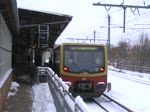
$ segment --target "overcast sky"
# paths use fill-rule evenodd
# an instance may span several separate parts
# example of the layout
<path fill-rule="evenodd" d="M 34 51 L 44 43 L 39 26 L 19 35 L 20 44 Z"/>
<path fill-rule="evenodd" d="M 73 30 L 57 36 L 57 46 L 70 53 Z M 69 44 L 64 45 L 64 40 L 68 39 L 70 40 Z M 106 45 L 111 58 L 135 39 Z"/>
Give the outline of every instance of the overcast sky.
<path fill-rule="evenodd" d="M 66 38 L 93 38 L 94 36 L 94 29 L 96 32 L 96 38 L 99 39 L 106 39 L 107 41 L 107 30 L 108 20 L 107 16 L 108 14 L 105 8 L 105 7 L 100 6 L 93 6 L 93 3 L 97 3 L 99 2 L 105 4 L 122 4 L 123 0 L 17 0 L 17 3 L 18 7 L 22 7 L 41 11 L 44 11 L 57 13 L 69 15 L 73 16 L 72 20 L 64 31 L 60 36 L 57 41 L 57 43 L 67 42 L 72 41 Z M 149 20 L 150 16 L 150 9 L 141 9 L 137 10 L 133 9 L 131 10 L 135 10 L 134 14 L 132 13 L 130 8 L 127 8 L 126 15 L 126 33 L 123 33 L 123 29 L 122 28 L 118 28 L 118 26 L 123 26 L 123 10 L 124 9 L 120 8 L 111 7 L 109 11 L 109 13 L 111 17 L 111 36 L 110 34 L 112 44 L 117 44 L 119 40 L 130 41 L 135 39 L 134 35 L 140 32 L 146 31 L 142 29 L 130 29 L 133 28 L 144 28 L 149 26 L 147 25 L 142 26 L 144 25 L 142 24 L 150 24 Z M 124 0 L 124 4 L 125 5 L 137 5 L 146 6 L 150 4 L 150 0 Z M 108 10 L 109 8 L 110 7 L 106 7 Z M 143 25 L 138 25 L 141 24 Z"/>

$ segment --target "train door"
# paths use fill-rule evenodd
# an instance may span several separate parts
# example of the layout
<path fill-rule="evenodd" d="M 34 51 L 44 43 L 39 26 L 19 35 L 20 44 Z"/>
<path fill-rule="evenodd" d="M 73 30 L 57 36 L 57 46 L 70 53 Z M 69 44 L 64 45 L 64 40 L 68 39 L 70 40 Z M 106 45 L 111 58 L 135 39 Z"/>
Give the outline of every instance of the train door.
<path fill-rule="evenodd" d="M 59 77 L 60 69 L 60 48 L 59 48 L 55 50 L 54 50 L 52 58 L 52 67 L 53 69 L 57 74 Z"/>

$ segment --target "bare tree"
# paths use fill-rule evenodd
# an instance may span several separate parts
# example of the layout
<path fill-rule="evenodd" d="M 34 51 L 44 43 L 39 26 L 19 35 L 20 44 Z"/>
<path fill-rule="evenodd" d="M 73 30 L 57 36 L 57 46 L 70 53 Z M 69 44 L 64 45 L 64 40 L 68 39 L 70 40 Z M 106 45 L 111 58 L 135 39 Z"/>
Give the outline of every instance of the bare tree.
<path fill-rule="evenodd" d="M 114 47 L 111 48 L 110 53 L 110 57 L 109 61 L 112 63 L 117 62 L 117 64 L 121 65 L 125 68 L 132 69 L 131 66 L 129 68 L 129 65 L 138 66 L 143 66 L 150 67 L 150 38 L 148 34 L 142 33 L 143 34 L 139 35 L 139 41 L 138 39 L 134 46 L 133 44 L 132 47 L 131 47 L 129 43 L 122 41 L 119 42 L 118 46 Z M 143 69 L 139 70 L 142 71 L 142 70 Z"/>
<path fill-rule="evenodd" d="M 137 54 L 136 52 L 138 59 L 138 63 L 136 63 L 140 66 L 150 66 L 150 57 L 149 59 L 150 55 L 150 40 L 148 36 L 148 34 L 146 34 L 142 33 L 140 36 L 140 38 L 138 42 L 137 40 L 137 45 L 136 50 Z"/>

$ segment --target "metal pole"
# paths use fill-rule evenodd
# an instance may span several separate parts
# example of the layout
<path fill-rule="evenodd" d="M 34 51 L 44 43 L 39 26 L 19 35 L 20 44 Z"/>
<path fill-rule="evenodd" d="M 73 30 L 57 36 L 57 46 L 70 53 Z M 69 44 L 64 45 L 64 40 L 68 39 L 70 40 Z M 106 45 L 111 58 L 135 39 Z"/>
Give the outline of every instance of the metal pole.
<path fill-rule="evenodd" d="M 96 33 L 94 29 L 94 44 L 95 42 L 95 33 Z"/>
<path fill-rule="evenodd" d="M 146 6 L 140 6 L 134 5 L 136 6 L 130 5 L 124 5 L 120 4 L 122 5 L 112 4 L 101 4 L 100 2 L 98 3 L 93 3 L 94 6 L 105 6 L 105 9 L 107 5 L 107 8 L 108 6 L 110 10 L 111 7 L 120 7 L 124 9 L 124 20 L 123 25 L 124 23 L 123 30 L 124 34 L 125 32 L 125 20 L 126 12 L 126 8 L 131 8 L 129 9 L 133 8 L 138 9 L 144 8 L 142 9 L 150 9 L 150 5 Z M 106 12 L 110 11 L 106 9 L 108 11 Z M 132 13 L 133 13 L 133 12 L 131 9 Z M 123 2 L 124 4 L 124 1 Z M 139 11 L 138 12 L 139 14 Z"/>
<path fill-rule="evenodd" d="M 108 40 L 107 45 L 108 49 L 108 53 L 110 56 L 110 15 L 108 15 Z"/>
<path fill-rule="evenodd" d="M 126 15 L 126 7 L 123 7 L 124 11 L 124 15 L 123 19 L 124 17 L 123 24 L 123 33 L 125 33 L 125 27 Z"/>

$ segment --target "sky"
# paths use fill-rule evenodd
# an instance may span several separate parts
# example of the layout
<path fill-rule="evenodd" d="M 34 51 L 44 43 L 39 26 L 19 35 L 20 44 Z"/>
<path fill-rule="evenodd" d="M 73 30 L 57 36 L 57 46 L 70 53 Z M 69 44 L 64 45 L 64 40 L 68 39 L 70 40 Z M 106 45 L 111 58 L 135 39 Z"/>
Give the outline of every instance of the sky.
<path fill-rule="evenodd" d="M 124 105 L 128 107 L 135 112 L 150 112 L 150 103 L 149 99 L 150 91 L 150 85 L 143 84 L 132 80 L 128 80 L 129 79 L 139 80 L 148 81 L 150 84 L 150 78 L 148 77 L 150 74 L 141 73 L 124 70 L 121 71 L 123 72 L 118 72 L 118 70 L 116 68 L 109 66 L 108 75 L 108 82 L 110 82 L 112 87 L 111 86 L 111 90 L 109 92 L 105 91 L 105 94 L 109 95 L 112 98 L 118 101 Z M 35 93 L 34 95 L 33 93 L 34 98 L 32 110 L 32 112 L 56 112 L 56 108 L 54 104 L 54 100 L 52 95 L 51 94 L 52 91 L 50 91 L 47 83 L 38 83 L 40 84 L 36 84 L 32 87 Z M 108 103 L 107 101 L 105 102 L 103 97 L 99 97 L 101 98 L 96 98 L 97 101 L 101 102 L 101 104 L 107 106 L 110 110 L 112 112 L 123 112 L 123 110 L 119 108 L 114 106 L 111 102 Z M 16 90 L 14 91 L 10 91 L 8 95 L 8 99 L 10 95 L 11 96 L 17 95 L 18 87 L 20 86 L 19 83 L 15 82 L 13 82 L 12 81 L 10 90 L 11 89 Z M 85 102 L 87 104 L 82 107 L 86 107 L 86 109 L 90 110 L 90 112 L 94 110 L 94 112 L 96 112 L 103 111 L 98 108 L 97 105 L 93 105 L 93 103 Z M 77 102 L 83 101 L 83 100 L 78 98 L 77 100 L 79 100 Z M 80 104 L 83 105 L 83 103 Z M 88 109 L 87 107 L 88 105 Z"/>
<path fill-rule="evenodd" d="M 145 28 L 149 28 L 149 24 L 150 24 L 149 20 L 150 14 L 150 9 L 133 9 L 127 8 L 126 13 L 126 31 L 124 34 L 122 28 L 118 28 L 123 25 L 123 8 L 107 7 L 99 6 L 93 6 L 93 3 L 97 3 L 99 2 L 103 4 L 120 4 L 124 1 L 124 5 L 135 5 L 146 6 L 150 4 L 149 0 L 97 0 L 17 0 L 17 3 L 18 7 L 27 8 L 42 11 L 51 12 L 69 15 L 73 16 L 72 20 L 67 27 L 59 37 L 56 43 L 71 42 L 75 42 L 77 41 L 72 41 L 66 38 L 81 38 L 88 39 L 86 38 L 93 39 L 94 37 L 94 29 L 96 32 L 96 38 L 99 39 L 103 39 L 107 40 L 108 34 L 108 13 L 111 17 L 111 26 L 110 43 L 112 44 L 116 44 L 121 40 L 125 41 L 130 42 L 137 39 L 139 33 L 144 32 L 148 32 L 149 29 L 142 29 Z M 103 41 L 104 44 L 107 41 Z M 109 11 L 105 11 L 108 10 L 109 8 Z M 138 28 L 143 28 L 141 29 Z"/>

